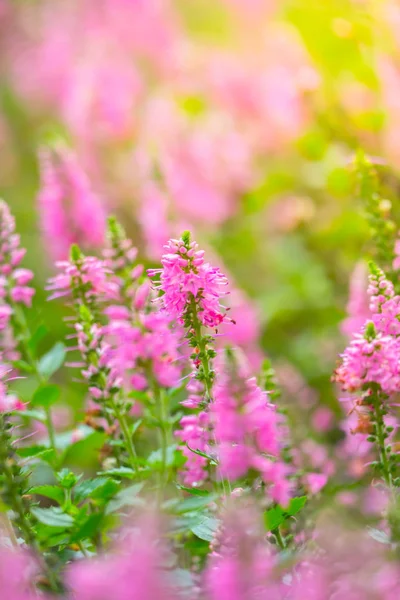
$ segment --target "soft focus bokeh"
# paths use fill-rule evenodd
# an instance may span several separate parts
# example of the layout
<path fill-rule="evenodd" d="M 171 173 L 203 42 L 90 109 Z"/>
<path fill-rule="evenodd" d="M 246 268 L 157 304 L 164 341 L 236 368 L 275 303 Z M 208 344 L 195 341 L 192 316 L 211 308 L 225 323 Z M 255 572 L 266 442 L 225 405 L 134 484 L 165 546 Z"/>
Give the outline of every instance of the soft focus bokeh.
<path fill-rule="evenodd" d="M 330 379 L 346 330 L 344 321 L 351 273 L 368 248 L 369 232 L 362 205 L 354 192 L 351 163 L 359 146 L 381 166 L 395 213 L 400 161 L 400 6 L 396 1 L 352 0 L 3 0 L 0 4 L 0 193 L 13 209 L 27 252 L 26 265 L 34 270 L 38 292 L 34 303 L 38 322 L 45 313 L 49 345 L 66 334 L 60 306 L 47 301 L 43 286 L 55 259 L 65 258 L 69 244 L 75 241 L 94 252 L 103 240 L 105 215 L 112 213 L 121 219 L 148 265 L 158 263 L 164 241 L 188 227 L 230 278 L 236 290 L 229 299 L 237 326 L 228 335 L 247 352 L 255 369 L 260 365 L 260 348 L 273 360 L 282 386 L 314 422 L 316 431 L 333 432 L 332 411 L 341 414 Z M 69 404 L 79 406 L 81 391 L 71 386 Z M 354 275 L 363 281 L 362 263 Z"/>

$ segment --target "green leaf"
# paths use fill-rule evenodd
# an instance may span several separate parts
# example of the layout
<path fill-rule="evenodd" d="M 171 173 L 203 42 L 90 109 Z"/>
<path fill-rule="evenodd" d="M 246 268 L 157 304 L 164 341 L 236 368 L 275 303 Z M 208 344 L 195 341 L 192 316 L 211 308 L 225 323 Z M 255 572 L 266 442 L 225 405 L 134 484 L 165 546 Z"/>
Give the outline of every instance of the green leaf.
<path fill-rule="evenodd" d="M 44 324 L 40 324 L 36 329 L 32 335 L 30 341 L 29 339 L 28 345 L 30 349 L 34 354 L 37 348 L 37 347 L 41 340 L 45 337 L 48 332 L 47 328 Z"/>
<path fill-rule="evenodd" d="M 110 469 L 106 471 L 105 472 L 106 475 L 110 475 L 111 476 L 132 479 L 136 478 L 137 474 L 133 469 L 126 467 L 117 467 L 119 468 Z"/>
<path fill-rule="evenodd" d="M 188 492 L 189 493 L 194 496 L 208 496 L 209 492 L 206 490 L 196 488 L 192 488 L 186 487 L 177 482 L 175 484 L 177 488 L 177 489 Z"/>
<path fill-rule="evenodd" d="M 71 542 L 75 542 L 86 539 L 89 539 L 93 537 L 99 529 L 102 521 L 104 518 L 104 513 L 95 513 L 88 516 L 71 538 Z"/>
<path fill-rule="evenodd" d="M 301 497 L 296 497 L 291 499 L 289 504 L 287 508 L 286 508 L 284 512 L 289 516 L 293 516 L 299 512 L 304 506 L 307 501 L 307 496 L 299 496 Z"/>
<path fill-rule="evenodd" d="M 128 487 L 120 491 L 112 501 L 108 504 L 106 511 L 106 515 L 117 511 L 126 506 L 131 506 L 140 505 L 144 502 L 140 499 L 137 496 L 144 486 L 144 482 L 141 482 Z"/>
<path fill-rule="evenodd" d="M 189 498 L 186 498 L 182 501 L 174 508 L 174 513 L 181 514 L 194 511 L 197 511 L 206 507 L 216 499 L 217 495 L 215 494 L 208 494 L 205 496 L 193 496 Z"/>
<path fill-rule="evenodd" d="M 31 488 L 28 492 L 30 495 L 35 494 L 43 496 L 51 499 L 56 501 L 61 505 L 64 501 L 64 492 L 60 487 L 51 485 L 42 485 L 36 486 Z"/>
<path fill-rule="evenodd" d="M 109 499 L 120 487 L 118 483 L 106 477 L 99 477 L 94 479 L 82 481 L 75 487 L 74 494 L 75 503 L 79 503 L 88 498 L 100 498 Z"/>
<path fill-rule="evenodd" d="M 214 539 L 214 537 L 219 525 L 219 521 L 215 517 L 209 516 L 205 516 L 195 525 L 190 527 L 190 529 L 196 536 L 205 541 L 210 542 Z"/>
<path fill-rule="evenodd" d="M 282 509 L 279 505 L 270 509 L 264 513 L 264 520 L 267 531 L 272 531 L 276 529 L 284 522 L 286 518 Z"/>
<path fill-rule="evenodd" d="M 63 343 L 57 342 L 50 351 L 43 356 L 40 360 L 38 366 L 39 371 L 41 375 L 47 379 L 51 377 L 63 364 L 65 359 L 66 353 L 66 349 Z"/>
<path fill-rule="evenodd" d="M 55 452 L 52 448 L 48 448 L 44 446 L 34 446 L 32 447 L 22 447 L 17 449 L 17 454 L 23 458 L 37 458 L 49 464 L 52 464 L 56 456 Z"/>
<path fill-rule="evenodd" d="M 74 525 L 74 519 L 69 515 L 63 512 L 61 508 L 57 507 L 44 508 L 34 507 L 31 510 L 31 512 L 36 518 L 39 522 L 51 527 L 65 528 L 69 528 Z"/>
<path fill-rule="evenodd" d="M 46 408 L 51 407 L 59 398 L 60 394 L 60 390 L 59 386 L 50 384 L 38 388 L 34 394 L 32 398 L 31 402 L 33 406 L 42 406 Z"/>
<path fill-rule="evenodd" d="M 43 411 L 37 410 L 24 410 L 22 413 L 18 411 L 18 413 L 21 417 L 26 418 L 26 417 L 31 418 L 40 422 L 45 423 L 46 421 L 46 416 Z"/>
<path fill-rule="evenodd" d="M 178 449 L 176 445 L 172 445 L 166 448 L 166 466 L 170 468 L 175 467 L 179 467 L 184 464 L 185 460 L 182 456 L 182 453 Z M 152 452 L 148 457 L 146 462 L 150 466 L 155 470 L 163 468 L 162 457 L 162 449 L 157 450 Z"/>
<path fill-rule="evenodd" d="M 12 363 L 13 367 L 17 369 L 26 373 L 33 373 L 34 369 L 30 364 L 25 361 L 21 360 L 14 360 L 16 361 L 12 361 Z"/>

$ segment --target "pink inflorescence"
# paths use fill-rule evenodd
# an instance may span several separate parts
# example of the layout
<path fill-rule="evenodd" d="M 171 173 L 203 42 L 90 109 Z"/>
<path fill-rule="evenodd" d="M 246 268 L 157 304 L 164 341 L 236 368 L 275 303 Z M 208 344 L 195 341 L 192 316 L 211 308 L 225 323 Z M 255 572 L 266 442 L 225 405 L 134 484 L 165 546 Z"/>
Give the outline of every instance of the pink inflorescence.
<path fill-rule="evenodd" d="M 29 285 L 33 277 L 33 272 L 19 266 L 25 254 L 25 249 L 20 247 L 20 237 L 15 231 L 15 220 L 10 211 L 8 206 L 4 201 L 0 201 L 0 324 L 1 346 L 1 357 L 3 361 L 10 362 L 19 358 L 19 354 L 10 321 L 17 305 L 31 306 L 35 290 Z"/>
<path fill-rule="evenodd" d="M 285 505 L 290 497 L 290 486 L 287 466 L 279 459 L 282 446 L 282 437 L 280 429 L 280 419 L 275 406 L 269 402 L 267 393 L 262 391 L 254 378 L 247 378 L 229 369 L 223 369 L 217 380 L 214 391 L 214 401 L 210 406 L 211 421 L 217 452 L 221 477 L 234 480 L 244 476 L 251 468 L 259 471 L 264 482 L 269 488 L 270 495 L 275 501 Z"/>
<path fill-rule="evenodd" d="M 55 276 L 49 279 L 49 283 L 47 288 L 51 293 L 50 299 L 72 295 L 71 294 L 74 288 L 80 286 L 81 290 L 88 299 L 94 298 L 107 300 L 114 299 L 118 297 L 119 290 L 116 284 L 109 276 L 110 271 L 103 260 L 90 256 L 83 257 L 79 265 L 72 261 L 60 261 L 55 264 L 60 272 Z"/>
<path fill-rule="evenodd" d="M 17 410 L 23 410 L 25 405 L 21 401 L 16 395 L 8 393 L 7 384 L 6 386 L 5 380 L 8 371 L 9 371 L 5 365 L 0 365 L 0 414 L 9 412 Z"/>
<path fill-rule="evenodd" d="M 74 154 L 66 149 L 59 149 L 53 152 L 48 149 L 42 149 L 40 155 L 41 179 L 41 187 L 38 198 L 38 202 L 43 233 L 55 259 L 66 259 L 71 244 L 76 243 L 85 248 L 97 248 L 102 245 L 105 235 L 105 211 L 100 199 L 93 191 L 86 175 Z"/>
<path fill-rule="evenodd" d="M 227 293 L 222 289 L 229 284 L 227 279 L 218 268 L 212 266 L 204 260 L 204 251 L 198 249 L 197 242 L 181 239 L 171 239 L 165 247 L 167 251 L 162 258 L 163 269 L 152 269 L 148 271 L 151 277 L 160 274 L 160 282 L 157 287 L 164 292 L 161 301 L 164 308 L 172 317 L 182 321 L 186 311 L 191 302 L 195 302 L 198 308 L 198 317 L 203 325 L 209 327 L 217 327 L 223 322 L 229 320 L 219 300 Z"/>
<path fill-rule="evenodd" d="M 335 379 L 345 391 L 355 392 L 366 388 L 368 384 L 374 383 L 379 384 L 383 392 L 390 395 L 400 391 L 400 324 L 399 320 L 400 312 L 400 297 L 395 295 L 393 285 L 378 268 L 373 267 L 369 288 L 371 320 L 366 322 L 360 333 L 356 333 L 342 356 L 342 361 L 335 373 Z"/>

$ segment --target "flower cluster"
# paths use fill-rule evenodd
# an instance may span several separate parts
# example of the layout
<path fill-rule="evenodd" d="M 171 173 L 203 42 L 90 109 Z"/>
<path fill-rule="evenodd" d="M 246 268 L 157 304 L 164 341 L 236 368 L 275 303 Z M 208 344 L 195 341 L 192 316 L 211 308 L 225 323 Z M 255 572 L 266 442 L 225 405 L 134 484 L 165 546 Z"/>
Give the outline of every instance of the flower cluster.
<path fill-rule="evenodd" d="M 20 304 L 30 307 L 35 290 L 28 285 L 33 278 L 33 274 L 30 270 L 19 267 L 21 261 L 25 254 L 25 249 L 21 248 L 20 243 L 20 237 L 15 231 L 15 220 L 5 202 L 1 200 L 0 205 L 0 297 L 2 300 L 2 304 L 0 308 L 0 322 L 3 327 L 7 325 L 9 319 L 13 311 L 13 304 Z"/>
<path fill-rule="evenodd" d="M 288 466 L 282 462 L 280 455 L 283 441 L 280 426 L 280 417 L 275 407 L 269 400 L 267 393 L 262 391 L 254 378 L 247 378 L 239 364 L 228 353 L 227 363 L 219 372 L 214 389 L 214 401 L 210 406 L 210 415 L 219 463 L 219 477 L 236 480 L 244 476 L 252 469 L 259 472 L 264 482 L 268 487 L 272 499 L 286 506 L 290 496 L 290 483 L 288 479 Z"/>
<path fill-rule="evenodd" d="M 156 287 L 164 292 L 161 301 L 164 308 L 173 318 L 183 322 L 188 311 L 193 309 L 193 302 L 196 306 L 198 318 L 204 326 L 214 328 L 228 320 L 226 313 L 219 301 L 226 293 L 223 288 L 228 285 L 228 281 L 218 268 L 212 266 L 204 260 L 204 251 L 198 249 L 198 243 L 190 241 L 189 233 L 184 233 L 181 239 L 171 239 L 165 247 L 166 251 L 162 258 L 163 269 L 151 269 L 148 275 L 153 276 L 160 274 L 160 282 Z"/>
<path fill-rule="evenodd" d="M 52 253 L 54 258 L 59 260 L 67 258 L 71 244 L 78 244 L 85 248 L 97 248 L 101 246 L 104 240 L 105 232 L 105 216 L 104 207 L 102 203 L 92 190 L 89 182 L 77 159 L 72 152 L 61 148 L 54 150 L 43 148 L 40 153 L 40 160 L 42 185 L 38 198 L 38 202 L 43 233 Z"/>
<path fill-rule="evenodd" d="M 371 320 L 366 323 L 361 333 L 356 333 L 348 347 L 342 356 L 342 361 L 335 374 L 335 379 L 345 391 L 355 392 L 365 389 L 369 384 L 374 383 L 378 384 L 384 393 L 390 396 L 400 390 L 400 324 L 399 320 L 400 312 L 400 297 L 395 295 L 393 284 L 386 278 L 381 270 L 372 265 L 372 270 L 369 287 Z"/>

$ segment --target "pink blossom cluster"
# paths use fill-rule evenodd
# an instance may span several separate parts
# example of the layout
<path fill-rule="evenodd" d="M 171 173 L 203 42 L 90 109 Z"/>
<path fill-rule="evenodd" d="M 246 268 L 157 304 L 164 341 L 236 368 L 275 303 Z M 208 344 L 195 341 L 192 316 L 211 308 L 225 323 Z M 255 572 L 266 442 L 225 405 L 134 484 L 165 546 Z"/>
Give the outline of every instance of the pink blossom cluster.
<path fill-rule="evenodd" d="M 285 506 L 290 498 L 289 470 L 279 457 L 282 446 L 282 433 L 280 429 L 280 417 L 274 405 L 269 401 L 267 393 L 262 391 L 254 378 L 241 377 L 240 373 L 235 373 L 226 368 L 219 372 L 214 390 L 214 401 L 210 406 L 210 418 L 217 450 L 220 477 L 235 480 L 245 476 L 250 469 L 259 471 L 272 499 Z"/>
<path fill-rule="evenodd" d="M 18 410 L 24 410 L 24 403 L 14 394 L 9 393 L 6 383 L 6 378 L 9 371 L 5 365 L 0 365 L 0 414 L 2 414 L 13 411 Z"/>
<path fill-rule="evenodd" d="M 174 387 L 178 385 L 181 377 L 180 356 L 178 350 L 180 339 L 176 331 L 172 329 L 170 318 L 163 312 L 146 312 L 138 309 L 134 312 L 119 306 L 111 306 L 105 310 L 110 322 L 103 328 L 103 332 L 110 344 L 111 348 L 108 364 L 125 379 L 134 390 L 145 390 L 149 385 L 149 380 L 153 376 L 160 387 Z M 148 293 L 151 289 L 147 285 L 138 290 L 137 300 L 145 288 Z"/>
<path fill-rule="evenodd" d="M 393 285 L 376 266 L 370 278 L 370 284 L 368 290 L 370 301 L 371 321 L 367 322 L 361 333 L 356 333 L 342 356 L 341 364 L 335 372 L 335 379 L 341 386 L 343 390 L 353 392 L 365 389 L 367 385 L 373 383 L 379 384 L 383 392 L 389 395 L 393 394 L 400 390 L 400 323 L 398 318 L 400 314 L 400 298 L 395 295 Z"/>
<path fill-rule="evenodd" d="M 3 301 L 0 322 L 6 325 L 12 313 L 12 303 L 31 306 L 32 300 L 35 290 L 27 284 L 32 280 L 33 274 L 30 270 L 18 267 L 25 254 L 25 249 L 20 247 L 20 237 L 15 231 L 15 219 L 11 214 L 8 206 L 3 200 L 0 203 L 0 296 Z"/>
<path fill-rule="evenodd" d="M 184 484 L 189 487 L 196 487 L 203 483 L 208 477 L 208 458 L 191 450 L 197 450 L 205 454 L 212 453 L 211 446 L 210 417 L 209 411 L 204 407 L 204 384 L 192 377 L 186 389 L 189 394 L 187 399 L 182 402 L 183 406 L 192 412 L 183 416 L 180 421 L 180 425 L 181 429 L 175 432 L 176 437 L 183 443 L 182 450 L 183 454 L 186 458 L 186 462 L 181 472 Z"/>
<path fill-rule="evenodd" d="M 59 260 L 67 258 L 70 246 L 75 243 L 86 249 L 94 249 L 100 247 L 104 241 L 105 231 L 105 212 L 104 205 L 93 191 L 89 181 L 77 158 L 71 151 L 61 147 L 54 150 L 43 148 L 40 153 L 41 180 L 41 187 L 38 197 L 38 204 L 42 229 L 46 242 L 49 246 L 54 259 Z"/>
<path fill-rule="evenodd" d="M 115 598 L 115 600 L 134 600 L 138 597 L 142 600 L 175 600 L 179 597 L 177 588 L 174 584 L 173 577 L 169 577 L 168 572 L 162 568 L 163 550 L 157 542 L 155 533 L 147 523 L 130 532 L 114 551 L 114 554 L 90 560 L 85 560 L 72 565 L 68 574 L 68 580 L 69 586 L 72 591 L 71 596 L 84 600 L 100 600 L 100 598 Z"/>
<path fill-rule="evenodd" d="M 4 201 L 0 201 L 0 321 L 1 351 L 2 361 L 9 362 L 19 359 L 19 354 L 10 321 L 18 305 L 30 307 L 36 290 L 29 285 L 34 275 L 31 270 L 19 266 L 25 254 L 25 249 L 20 246 L 20 237 L 15 230 L 15 220 L 8 207 Z"/>
<path fill-rule="evenodd" d="M 50 300 L 61 297 L 70 296 L 74 299 L 74 291 L 78 290 L 89 302 L 93 299 L 102 300 L 110 300 L 118 298 L 119 289 L 117 284 L 110 277 L 110 272 L 104 261 L 92 256 L 84 256 L 78 265 L 75 261 L 59 261 L 55 263 L 60 272 L 49 280 L 47 289 L 51 292 Z"/>
<path fill-rule="evenodd" d="M 162 306 L 170 316 L 182 322 L 186 312 L 194 301 L 200 322 L 207 327 L 217 327 L 228 320 L 225 309 L 220 305 L 220 300 L 226 293 L 223 288 L 229 283 L 226 278 L 218 268 L 212 266 L 204 260 L 204 251 L 198 249 L 198 243 L 180 239 L 171 239 L 165 247 L 166 251 L 162 258 L 162 269 L 152 269 L 148 271 L 151 277 L 160 274 L 160 282 L 155 287 L 165 293 L 161 298 Z"/>
<path fill-rule="evenodd" d="M 157 310 L 150 280 L 144 274 L 144 266 L 136 263 L 137 250 L 118 224 L 114 224 L 115 235 L 113 240 L 111 234 L 108 246 L 103 252 L 105 263 L 110 270 L 110 275 L 118 288 L 117 302 L 106 307 L 104 313 L 108 322 L 101 330 L 110 347 L 109 367 L 119 373 L 127 388 L 142 391 L 152 386 L 152 380 L 162 387 L 174 387 L 178 385 L 182 374 L 181 359 L 179 348 L 182 339 L 178 327 L 173 328 L 171 317 L 164 311 Z"/>

